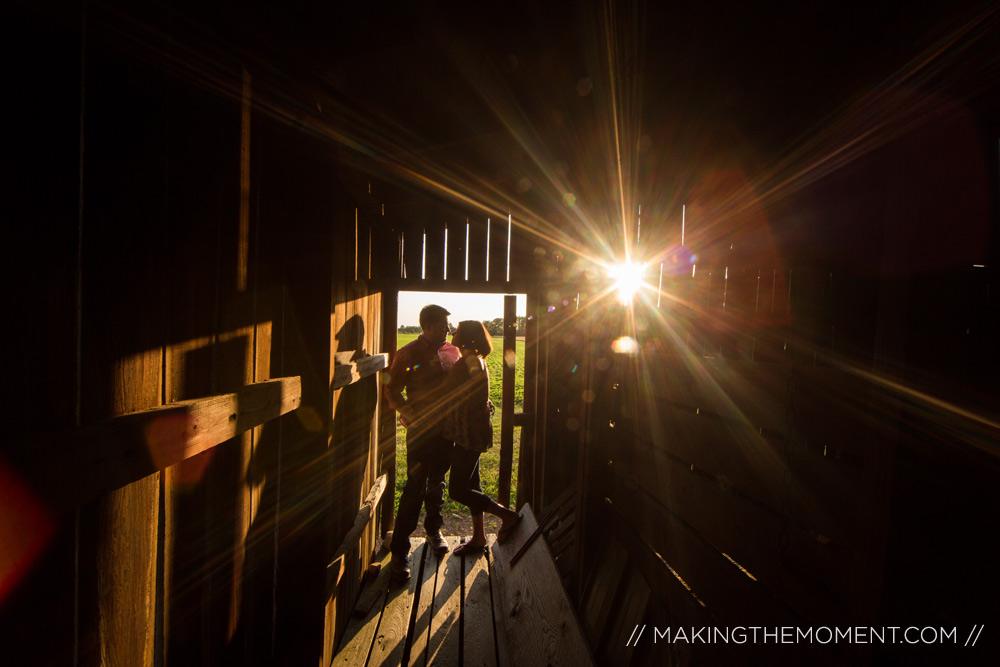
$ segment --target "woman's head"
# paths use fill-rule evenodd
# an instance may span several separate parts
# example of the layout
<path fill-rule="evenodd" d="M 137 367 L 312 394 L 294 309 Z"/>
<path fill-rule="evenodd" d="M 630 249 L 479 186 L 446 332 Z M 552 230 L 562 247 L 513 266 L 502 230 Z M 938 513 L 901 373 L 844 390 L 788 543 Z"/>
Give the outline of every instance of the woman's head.
<path fill-rule="evenodd" d="M 492 338 L 487 332 L 484 325 L 480 321 L 468 320 L 459 322 L 458 326 L 452 338 L 452 344 L 463 350 L 468 350 L 483 358 L 487 357 L 493 350 Z"/>

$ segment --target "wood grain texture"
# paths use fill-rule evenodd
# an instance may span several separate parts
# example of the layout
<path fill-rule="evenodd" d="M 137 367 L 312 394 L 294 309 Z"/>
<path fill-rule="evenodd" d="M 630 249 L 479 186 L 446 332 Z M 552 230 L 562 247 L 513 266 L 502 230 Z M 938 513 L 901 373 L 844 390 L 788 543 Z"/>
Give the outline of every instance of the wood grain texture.
<path fill-rule="evenodd" d="M 335 390 L 347 386 L 386 368 L 388 364 L 388 353 L 376 353 L 355 361 L 334 365 L 333 378 L 331 389 Z"/>
<path fill-rule="evenodd" d="M 629 646 L 629 641 L 635 627 L 641 625 L 651 596 L 650 587 L 636 569 L 632 569 L 627 572 L 621 593 L 621 601 L 613 622 L 610 626 L 601 650 L 602 658 L 609 664 L 626 666 L 631 664 L 636 649 L 636 645 Z"/>
<path fill-rule="evenodd" d="M 368 664 L 375 666 L 395 666 L 401 664 L 406 644 L 408 640 L 407 635 L 412 606 L 416 596 L 419 577 L 412 575 L 406 583 L 391 583 L 387 595 L 382 621 L 377 631 Z M 426 546 L 423 540 L 412 540 L 410 554 L 411 566 L 418 563 L 426 550 Z"/>
<path fill-rule="evenodd" d="M 511 481 L 513 456 L 515 375 L 516 355 L 516 295 L 505 295 L 504 300 L 504 324 L 503 345 L 501 417 L 500 438 L 500 454 L 498 488 L 498 502 L 505 507 L 510 506 Z"/>
<path fill-rule="evenodd" d="M 462 655 L 464 667 L 497 667 L 497 652 L 492 599 L 490 587 L 490 571 L 486 555 L 474 556 L 470 555 L 465 557 L 465 573 L 463 578 L 462 637 L 463 651 Z M 494 541 L 491 537 L 490 544 Z"/>
<path fill-rule="evenodd" d="M 162 407 L 124 415 L 106 422 L 38 438 L 38 457 L 30 462 L 29 474 L 59 509 L 68 510 L 104 492 L 113 490 L 195 456 L 245 431 L 297 408 L 301 399 L 301 381 L 297 376 L 248 385 L 233 393 L 173 403 Z M 62 452 L 59 457 L 42 457 L 43 452 Z"/>
<path fill-rule="evenodd" d="M 373 517 L 377 515 L 378 507 L 386 486 L 386 475 L 382 474 L 378 479 L 369 492 L 356 517 L 354 524 L 345 537 L 342 544 L 327 567 L 327 588 L 337 587 L 345 571 L 344 563 L 346 556 L 357 548 L 358 542 L 366 530 Z M 333 594 L 331 589 L 328 598 Z"/>
<path fill-rule="evenodd" d="M 449 667 L 459 665 L 460 652 L 459 621 L 461 608 L 462 558 L 453 555 L 452 551 L 458 542 L 457 538 L 448 537 L 449 552 L 441 558 L 438 565 L 431 608 L 431 618 L 427 648 L 427 665 L 435 667 Z M 433 563 L 433 558 L 427 562 Z"/>
<path fill-rule="evenodd" d="M 492 549 L 501 596 L 498 608 L 502 613 L 506 637 L 515 639 L 509 646 L 511 663 L 520 666 L 572 665 L 577 666 L 594 664 L 586 639 L 576 615 L 560 582 L 559 574 L 544 540 L 534 540 L 515 567 L 509 567 L 510 558 L 518 552 L 529 536 L 537 527 L 537 521 L 526 504 L 521 510 L 522 520 L 508 540 Z"/>
<path fill-rule="evenodd" d="M 500 589 L 499 575 L 493 552 L 495 544 L 495 535 L 491 534 L 488 537 L 488 547 L 486 556 L 490 577 L 490 590 L 493 608 L 493 625 L 495 636 L 496 654 L 498 667 L 510 667 L 511 663 L 509 639 L 506 633 L 506 625 L 503 619 L 503 611 L 501 606 L 502 596 Z"/>
<path fill-rule="evenodd" d="M 377 599 L 365 613 L 352 616 L 341 639 L 341 644 L 331 664 L 355 667 L 365 666 L 384 609 L 386 596 L 389 589 L 390 580 L 388 564 L 392 555 L 386 554 L 382 561 L 382 567 L 377 577 L 367 588 Z"/>
<path fill-rule="evenodd" d="M 625 571 L 627 554 L 617 540 L 606 540 L 602 545 L 595 561 L 595 568 L 584 597 L 583 606 L 583 618 L 586 627 L 595 641 L 599 642 L 606 627 L 613 608 L 615 593 L 618 589 Z"/>
<path fill-rule="evenodd" d="M 412 576 L 419 580 L 419 592 L 414 602 L 413 627 L 409 630 L 410 638 L 410 645 L 405 664 L 414 667 L 423 667 L 427 665 L 427 649 L 430 638 L 431 618 L 434 611 L 434 596 L 441 560 L 427 550 L 420 550 L 420 559 L 411 559 Z M 446 538 L 451 549 L 458 543 L 458 538 Z"/>
<path fill-rule="evenodd" d="M 655 501 L 623 483 L 615 492 L 615 505 L 620 508 L 628 508 L 628 523 L 621 513 L 615 520 L 622 528 L 632 521 L 636 524 L 629 529 L 635 535 L 640 535 L 669 567 L 673 575 L 697 598 L 716 626 L 804 626 L 809 623 L 834 625 L 843 621 L 842 617 L 829 613 L 797 614 L 785 600 L 791 600 L 800 608 L 804 605 L 818 607 L 824 603 L 817 591 L 806 581 L 795 579 L 800 587 L 796 590 L 790 579 L 777 591 L 774 584 L 762 581 L 759 572 L 751 572 L 758 580 L 753 579 L 697 534 L 691 526 L 658 508 Z M 797 663 L 822 664 L 829 660 L 821 648 L 817 651 L 806 646 L 787 646 L 788 657 Z M 690 614 L 699 621 L 705 618 L 695 607 L 688 610 L 678 622 L 685 625 L 695 623 Z M 759 656 L 761 647 L 747 647 L 748 653 Z M 672 585 L 666 593 L 673 595 Z"/>

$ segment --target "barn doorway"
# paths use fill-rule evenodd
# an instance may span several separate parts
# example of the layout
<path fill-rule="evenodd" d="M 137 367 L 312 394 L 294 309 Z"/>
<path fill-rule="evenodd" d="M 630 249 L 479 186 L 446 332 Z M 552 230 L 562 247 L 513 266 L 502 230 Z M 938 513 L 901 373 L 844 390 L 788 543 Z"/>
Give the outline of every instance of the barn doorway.
<path fill-rule="evenodd" d="M 449 320 L 453 328 L 460 320 L 481 320 L 493 337 L 494 351 L 486 360 L 490 373 L 490 395 L 496 409 L 493 419 L 494 445 L 480 457 L 480 474 L 484 493 L 504 505 L 516 507 L 517 474 L 521 439 L 521 416 L 524 411 L 524 391 L 526 300 L 525 294 L 514 294 L 400 291 L 397 303 L 396 349 L 414 340 L 420 333 L 418 315 L 422 307 L 431 303 L 443 306 L 451 313 Z M 445 492 L 445 533 L 467 536 L 468 509 L 450 498 Z M 397 503 L 406 479 L 406 459 L 405 430 L 396 417 L 395 499 Z M 488 515 L 487 530 L 495 532 L 498 526 L 491 526 Z M 422 518 L 414 535 L 419 536 L 422 526 Z"/>

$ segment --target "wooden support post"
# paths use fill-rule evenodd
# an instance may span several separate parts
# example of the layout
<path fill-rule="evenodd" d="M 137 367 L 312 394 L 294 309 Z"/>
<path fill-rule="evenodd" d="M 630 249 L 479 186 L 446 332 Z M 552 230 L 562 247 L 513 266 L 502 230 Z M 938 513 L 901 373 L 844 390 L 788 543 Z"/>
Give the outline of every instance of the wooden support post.
<path fill-rule="evenodd" d="M 530 292 L 526 295 L 526 337 L 525 341 L 524 410 L 531 415 L 527 424 L 523 425 L 521 434 L 517 493 L 516 497 L 518 505 L 535 501 L 535 476 L 536 443 L 543 435 L 545 430 L 538 431 L 536 427 L 544 421 L 544 413 L 543 400 L 537 397 L 544 396 L 544 391 L 538 392 L 538 385 L 544 386 L 544 377 L 538 373 L 539 347 L 540 343 L 538 318 L 539 312 L 537 296 Z"/>
<path fill-rule="evenodd" d="M 504 317 L 501 428 L 498 491 L 498 502 L 507 507 L 510 503 L 511 482 L 513 455 L 513 435 L 514 391 L 516 360 L 516 295 L 505 295 L 504 300 Z"/>
<path fill-rule="evenodd" d="M 396 486 L 396 412 L 383 400 L 380 382 L 380 420 L 379 431 L 380 469 L 385 472 L 387 479 L 387 487 L 392 490 L 393 499 Z M 398 291 L 383 292 L 383 306 L 382 311 L 383 333 L 382 349 L 384 353 L 394 354 L 397 347 Z M 394 527 L 395 507 L 394 500 L 382 505 L 381 530 L 383 535 Z"/>

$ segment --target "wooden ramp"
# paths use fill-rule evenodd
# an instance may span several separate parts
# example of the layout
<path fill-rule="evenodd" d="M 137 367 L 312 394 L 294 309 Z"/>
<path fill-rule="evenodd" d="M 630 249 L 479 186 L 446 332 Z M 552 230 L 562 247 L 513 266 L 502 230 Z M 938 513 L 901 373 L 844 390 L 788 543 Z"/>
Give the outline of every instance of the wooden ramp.
<path fill-rule="evenodd" d="M 532 539 L 538 525 L 528 506 L 522 508 L 522 520 L 510 539 L 500 545 L 489 535 L 490 547 L 483 556 L 461 558 L 450 553 L 440 558 L 432 554 L 422 539 L 413 539 L 410 559 L 413 575 L 408 583 L 392 583 L 389 578 L 389 554 L 383 555 L 381 571 L 362 593 L 332 664 L 356 667 L 515 667 L 550 666 L 586 667 L 594 664 L 578 620 L 562 588 L 557 571 L 544 539 Z M 448 538 L 451 549 L 459 544 L 459 538 Z"/>

